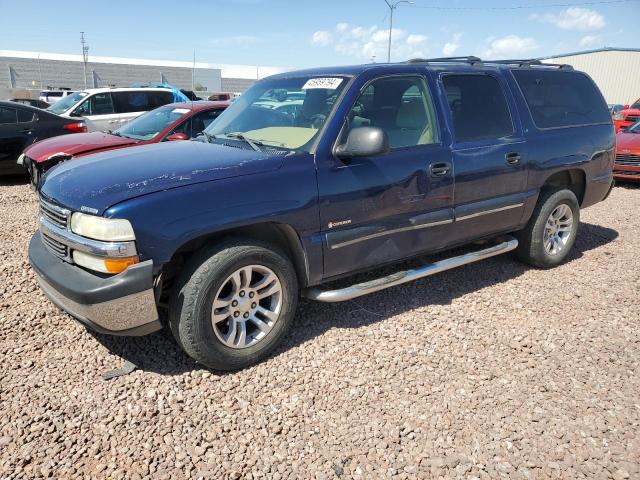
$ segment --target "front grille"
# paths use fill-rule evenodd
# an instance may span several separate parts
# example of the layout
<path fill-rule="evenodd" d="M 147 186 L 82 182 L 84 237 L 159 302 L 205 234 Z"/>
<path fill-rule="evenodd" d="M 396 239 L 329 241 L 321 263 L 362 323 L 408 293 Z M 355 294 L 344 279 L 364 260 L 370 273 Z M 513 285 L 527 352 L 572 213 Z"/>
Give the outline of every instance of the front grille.
<path fill-rule="evenodd" d="M 625 119 L 625 121 L 632 122 L 636 122 L 640 117 L 639 115 L 627 115 Z"/>
<path fill-rule="evenodd" d="M 53 254 L 63 259 L 68 258 L 68 247 L 62 243 L 45 234 L 41 232 L 41 237 L 44 244 Z"/>
<path fill-rule="evenodd" d="M 616 154 L 615 165 L 640 165 L 640 155 L 628 154 Z"/>
<path fill-rule="evenodd" d="M 45 200 L 40 199 L 40 211 L 43 216 L 49 221 L 55 225 L 61 228 L 66 229 L 68 225 L 70 214 L 69 210 L 59 207 L 44 201 Z"/>

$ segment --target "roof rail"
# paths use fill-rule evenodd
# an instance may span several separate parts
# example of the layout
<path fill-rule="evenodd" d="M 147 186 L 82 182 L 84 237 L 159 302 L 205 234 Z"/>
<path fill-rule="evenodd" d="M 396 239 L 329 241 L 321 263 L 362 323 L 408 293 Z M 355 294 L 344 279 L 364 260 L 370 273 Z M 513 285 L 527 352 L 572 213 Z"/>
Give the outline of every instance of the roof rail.
<path fill-rule="evenodd" d="M 573 70 L 573 66 L 566 64 L 544 63 L 537 59 L 512 59 L 510 60 L 489 60 L 485 63 L 495 64 L 510 65 L 514 65 L 520 67 L 542 66 L 557 67 L 558 69 L 569 70 Z"/>
<path fill-rule="evenodd" d="M 472 65 L 482 63 L 482 61 L 479 57 L 473 56 L 461 56 L 457 57 L 448 57 L 430 58 L 426 59 L 422 58 L 414 58 L 407 61 L 407 63 L 444 63 L 455 62 L 468 63 Z"/>

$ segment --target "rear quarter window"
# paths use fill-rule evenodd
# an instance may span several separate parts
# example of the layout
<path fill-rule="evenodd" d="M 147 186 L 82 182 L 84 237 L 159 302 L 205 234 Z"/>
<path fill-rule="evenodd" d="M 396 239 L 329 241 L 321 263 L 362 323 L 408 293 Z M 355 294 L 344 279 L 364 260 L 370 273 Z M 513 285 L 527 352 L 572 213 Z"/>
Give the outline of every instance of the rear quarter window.
<path fill-rule="evenodd" d="M 606 123 L 611 123 L 611 116 L 607 106 L 599 90 L 590 78 L 581 72 L 569 71 L 547 71 L 531 69 L 525 70 L 513 70 L 512 72 L 524 96 L 536 126 L 541 129 L 552 128 L 557 128 Z"/>

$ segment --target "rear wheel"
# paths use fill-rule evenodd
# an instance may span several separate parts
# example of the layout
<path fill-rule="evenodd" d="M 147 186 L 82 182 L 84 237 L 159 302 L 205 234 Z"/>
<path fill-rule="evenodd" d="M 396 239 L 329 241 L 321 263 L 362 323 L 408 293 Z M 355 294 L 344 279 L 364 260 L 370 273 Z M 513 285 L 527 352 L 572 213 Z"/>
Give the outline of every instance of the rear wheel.
<path fill-rule="evenodd" d="M 523 261 L 540 268 L 553 268 L 564 261 L 575 242 L 580 218 L 580 208 L 575 194 L 567 189 L 555 189 L 542 192 L 532 216 L 526 228 L 517 234 L 519 245 L 516 251 L 517 256 Z"/>
<path fill-rule="evenodd" d="M 295 270 L 286 256 L 277 249 L 265 244 L 251 241 L 234 240 L 195 255 L 185 267 L 178 280 L 170 305 L 170 324 L 172 332 L 187 354 L 199 362 L 211 368 L 223 370 L 232 370 L 244 367 L 262 360 L 284 337 L 293 319 L 298 297 L 298 286 Z"/>

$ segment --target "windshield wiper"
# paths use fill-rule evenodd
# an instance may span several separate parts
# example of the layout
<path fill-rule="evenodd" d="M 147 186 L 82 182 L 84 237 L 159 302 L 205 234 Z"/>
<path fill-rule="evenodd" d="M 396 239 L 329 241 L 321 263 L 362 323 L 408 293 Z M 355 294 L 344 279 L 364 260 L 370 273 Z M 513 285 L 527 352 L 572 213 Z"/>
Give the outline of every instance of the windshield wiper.
<path fill-rule="evenodd" d="M 120 137 L 122 136 L 119 132 L 115 131 L 108 131 L 109 134 Z"/>
<path fill-rule="evenodd" d="M 207 141 L 207 143 L 211 143 L 211 140 L 215 139 L 216 137 L 215 135 L 207 133 L 207 132 L 204 131 L 200 132 L 204 135 Z"/>
<path fill-rule="evenodd" d="M 265 145 L 261 143 L 263 142 L 255 141 L 254 141 L 240 133 L 228 133 L 223 135 L 227 136 L 226 137 L 240 140 L 245 142 L 251 146 L 255 151 L 260 152 L 262 151 L 259 147 L 258 145 Z"/>

